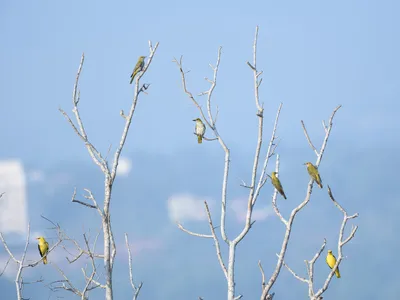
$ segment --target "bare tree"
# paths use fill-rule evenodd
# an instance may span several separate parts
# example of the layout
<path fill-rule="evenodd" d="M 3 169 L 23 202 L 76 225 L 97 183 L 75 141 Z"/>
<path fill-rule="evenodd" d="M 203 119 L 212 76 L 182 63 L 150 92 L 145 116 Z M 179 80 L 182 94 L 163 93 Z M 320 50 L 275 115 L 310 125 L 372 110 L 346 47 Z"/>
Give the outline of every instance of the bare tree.
<path fill-rule="evenodd" d="M 69 236 L 57 224 L 56 228 L 59 241 L 49 249 L 49 253 L 61 243 L 63 248 L 69 255 L 67 262 L 74 263 L 82 257 L 89 258 L 89 262 L 82 270 L 85 283 L 82 289 L 77 288 L 62 269 L 52 263 L 62 278 L 51 283 L 50 288 L 54 291 L 63 290 L 71 292 L 82 300 L 87 300 L 90 291 L 99 288 L 105 290 L 105 300 L 113 300 L 113 268 L 117 250 L 114 237 L 110 212 L 110 207 L 113 185 L 116 177 L 119 160 L 125 143 L 140 94 L 149 89 L 149 84 L 140 84 L 141 79 L 148 69 L 158 47 L 158 43 L 154 46 L 149 42 L 149 58 L 135 80 L 133 98 L 127 116 L 122 109 L 119 113 L 125 122 L 120 140 L 111 163 L 101 153 L 89 139 L 79 112 L 80 95 L 79 88 L 79 80 L 84 62 L 84 53 L 82 55 L 75 81 L 72 100 L 74 121 L 60 108 L 62 114 L 85 145 L 91 158 L 104 175 L 104 194 L 101 203 L 90 189 L 84 189 L 86 201 L 77 199 L 77 190 L 73 191 L 72 202 L 97 211 L 101 220 L 100 230 L 93 239 L 88 233 L 82 233 L 83 243 Z M 238 295 L 235 290 L 235 260 L 237 247 L 244 239 L 254 224 L 253 211 L 259 195 L 269 178 L 267 171 L 271 158 L 275 155 L 275 171 L 279 174 L 279 162 L 277 132 L 278 123 L 282 107 L 282 102 L 277 109 L 274 125 L 268 141 L 263 141 L 264 119 L 264 107 L 259 95 L 263 72 L 257 66 L 257 53 L 258 25 L 255 31 L 252 62 L 247 62 L 254 81 L 254 99 L 258 124 L 253 163 L 249 182 L 242 181 L 241 186 L 248 191 L 245 225 L 235 237 L 228 237 L 226 229 L 226 214 L 228 183 L 230 167 L 230 149 L 217 128 L 218 106 L 214 114 L 211 101 L 213 93 L 217 85 L 218 70 L 220 65 L 222 48 L 219 47 L 215 65 L 210 65 L 213 72 L 212 79 L 204 78 L 210 85 L 209 89 L 195 97 L 187 86 L 187 78 L 183 66 L 183 58 L 173 60 L 179 68 L 184 92 L 197 108 L 201 117 L 214 136 L 203 138 L 207 141 L 217 141 L 224 152 L 224 162 L 219 229 L 214 224 L 208 203 L 204 200 L 204 206 L 210 230 L 209 234 L 197 233 L 189 230 L 178 223 L 178 228 L 191 235 L 212 240 L 215 246 L 217 259 L 227 283 L 227 300 L 241 299 L 243 295 Z M 328 195 L 332 202 L 343 215 L 343 220 L 339 229 L 338 256 L 336 264 L 329 273 L 323 286 L 318 289 L 314 286 L 314 265 L 326 247 L 326 239 L 318 251 L 310 261 L 306 260 L 307 277 L 299 276 L 284 262 L 295 219 L 298 213 L 305 208 L 311 198 L 314 180 L 310 179 L 304 200 L 293 209 L 287 218 L 280 212 L 277 202 L 277 189 L 272 196 L 272 207 L 285 228 L 282 244 L 275 267 L 270 277 L 266 276 L 260 260 L 258 264 L 262 278 L 261 300 L 272 300 L 275 294 L 271 291 L 278 278 L 283 265 L 298 280 L 307 284 L 310 300 L 320 300 L 327 289 L 335 271 L 343 260 L 343 246 L 353 239 L 357 230 L 357 226 L 353 227 L 349 236 L 344 239 L 344 231 L 348 221 L 357 217 L 358 213 L 349 216 L 346 211 L 335 199 L 328 184 Z M 22 273 L 25 268 L 36 266 L 42 259 L 32 263 L 26 263 L 26 255 L 29 243 L 30 228 L 28 225 L 28 234 L 22 258 L 18 260 L 10 250 L 1 232 L 0 238 L 10 258 L 0 276 L 11 260 L 19 266 L 15 281 L 18 300 L 22 300 L 23 284 Z M 315 166 L 320 166 L 333 125 L 334 116 L 341 106 L 334 109 L 327 125 L 323 122 L 325 135 L 321 147 L 318 151 L 310 139 L 303 121 L 301 122 L 306 139 L 316 156 Z M 129 282 L 133 290 L 132 299 L 137 300 L 143 284 L 136 285 L 133 280 L 132 257 L 127 234 L 125 232 L 125 242 L 128 254 Z M 95 250 L 100 235 L 103 239 L 103 250 L 100 254 Z M 196 97 L 206 96 L 204 109 Z M 103 260 L 104 268 L 99 271 L 98 260 Z M 227 257 L 223 256 L 221 250 L 224 246 L 227 250 Z M 68 250 L 72 246 L 74 251 Z"/>
<path fill-rule="evenodd" d="M 197 233 L 184 228 L 182 224 L 178 223 L 179 229 L 193 236 L 212 239 L 215 245 L 218 260 L 227 282 L 227 300 L 235 300 L 243 297 L 235 293 L 235 257 L 237 247 L 250 230 L 254 222 L 252 218 L 253 209 L 258 197 L 268 178 L 267 169 L 270 158 L 275 154 L 278 145 L 276 133 L 279 117 L 282 107 L 282 102 L 278 107 L 272 132 L 265 151 L 262 165 L 260 169 L 260 157 L 263 144 L 264 110 L 259 98 L 259 89 L 262 82 L 261 76 L 263 72 L 257 68 L 257 51 L 258 29 L 257 25 L 253 45 L 253 61 L 247 63 L 253 73 L 255 106 L 257 110 L 255 115 L 258 120 L 258 136 L 256 144 L 251 176 L 249 185 L 243 181 L 241 186 L 249 190 L 245 223 L 240 233 L 235 237 L 229 238 L 226 233 L 226 207 L 229 171 L 230 165 L 230 149 L 218 131 L 216 125 L 218 113 L 218 106 L 214 116 L 212 109 L 211 101 L 213 92 L 217 84 L 217 78 L 221 55 L 221 46 L 219 49 L 215 66 L 209 64 L 213 72 L 213 79 L 204 78 L 211 85 L 207 91 L 202 92 L 197 96 L 206 96 L 206 109 L 205 111 L 193 94 L 188 88 L 186 74 L 183 67 L 183 58 L 174 60 L 180 71 L 183 89 L 186 94 L 196 107 L 205 123 L 212 132 L 215 138 L 208 138 L 204 140 L 217 140 L 225 154 L 221 201 L 220 226 L 220 234 L 224 244 L 220 245 L 220 239 L 217 234 L 211 216 L 210 210 L 206 201 L 204 202 L 210 228 L 210 234 Z M 260 261 L 259 265 L 262 275 L 262 287 L 261 300 L 272 299 L 275 294 L 270 292 L 278 277 L 283 264 L 294 220 L 298 212 L 304 208 L 309 201 L 312 192 L 313 180 L 310 180 L 306 196 L 303 202 L 293 209 L 288 219 L 284 218 L 280 212 L 276 203 L 277 193 L 276 188 L 272 198 L 272 205 L 275 212 L 286 228 L 276 267 L 267 282 L 264 271 Z M 333 118 L 340 105 L 333 111 L 327 127 L 324 122 L 325 137 L 321 149 L 317 151 L 308 135 L 303 122 L 303 128 L 307 139 L 317 157 L 316 165 L 320 165 L 331 131 Z M 224 259 L 221 253 L 221 247 L 225 244 L 228 249 L 228 258 Z M 276 172 L 279 172 L 279 155 L 276 155 Z M 312 295 L 318 298 L 327 287 L 323 290 Z M 343 257 L 339 252 L 338 265 Z M 334 271 L 333 269 L 329 278 L 331 278 Z"/>
<path fill-rule="evenodd" d="M 86 194 L 85 197 L 90 203 L 82 201 L 75 198 L 76 194 L 75 190 L 72 197 L 72 201 L 89 208 L 97 210 L 101 219 L 103 238 L 103 247 L 104 253 L 100 254 L 94 253 L 94 249 L 90 250 L 89 244 L 85 235 L 84 238 L 86 247 L 81 246 L 74 240 L 73 242 L 80 253 L 70 262 L 76 261 L 80 256 L 84 255 L 89 256 L 92 262 L 92 271 L 91 275 L 84 274 L 87 287 L 95 286 L 105 289 L 105 299 L 109 300 L 113 300 L 113 293 L 112 278 L 115 255 L 117 250 L 111 225 L 112 224 L 109 210 L 111 199 L 113 184 L 117 174 L 117 169 L 121 153 L 125 144 L 132 120 L 140 94 L 145 93 L 150 84 L 144 84 L 140 85 L 140 80 L 149 68 L 158 46 L 157 42 L 154 48 L 149 40 L 149 57 L 142 70 L 135 79 L 134 89 L 134 93 L 129 112 L 127 116 L 122 109 L 120 115 L 125 121 L 125 123 L 119 144 L 114 154 L 114 158 L 110 167 L 107 160 L 93 144 L 89 139 L 79 112 L 80 93 L 78 87 L 79 79 L 84 61 L 84 54 L 82 56 L 78 70 L 73 91 L 72 103 L 73 107 L 72 111 L 75 117 L 77 126 L 63 109 L 59 109 L 78 136 L 84 143 L 93 161 L 100 169 L 104 176 L 104 196 L 102 205 L 100 206 L 90 189 L 85 189 Z M 94 261 L 97 258 L 102 258 L 104 262 L 104 271 L 105 283 L 102 284 L 94 279 L 97 273 Z M 71 291 L 85 299 L 84 294 L 88 291 L 82 291 L 74 290 L 72 285 L 64 274 L 63 276 L 67 283 L 63 282 L 62 288 Z"/>
<path fill-rule="evenodd" d="M 253 63 L 247 62 L 253 73 L 254 83 L 255 103 L 257 111 L 256 116 L 258 120 L 258 137 L 255 149 L 254 163 L 252 169 L 252 174 L 249 185 L 243 182 L 242 186 L 249 189 L 248 201 L 245 225 L 241 232 L 234 238 L 228 238 L 225 227 L 226 213 L 226 204 L 229 169 L 230 165 L 230 152 L 229 148 L 218 131 L 216 125 L 218 110 L 215 116 L 212 114 L 211 103 L 212 94 L 216 86 L 218 72 L 221 56 L 221 47 L 219 48 L 217 61 L 215 66 L 210 65 L 213 71 L 213 80 L 206 78 L 210 85 L 209 90 L 202 92 L 199 96 L 206 95 L 207 116 L 200 105 L 191 92 L 187 89 L 186 76 L 182 63 L 182 56 L 178 62 L 175 58 L 174 62 L 179 66 L 184 91 L 196 106 L 206 124 L 212 131 L 225 153 L 223 182 L 222 186 L 220 231 L 222 239 L 226 244 L 228 248 L 228 253 L 227 267 L 221 254 L 219 240 L 216 234 L 212 221 L 210 211 L 205 201 L 205 207 L 210 225 L 211 235 L 194 233 L 186 229 L 180 224 L 177 226 L 182 230 L 192 235 L 205 238 L 213 238 L 216 248 L 217 256 L 227 282 L 228 291 L 227 296 L 228 300 L 240 299 L 242 295 L 235 295 L 235 261 L 236 249 L 238 245 L 248 233 L 252 225 L 252 212 L 260 191 L 267 181 L 268 177 L 266 172 L 269 160 L 274 154 L 278 143 L 276 143 L 276 132 L 282 104 L 278 108 L 273 129 L 261 170 L 261 175 L 257 178 L 257 174 L 259 170 L 259 165 L 261 149 L 263 142 L 263 134 L 264 110 L 259 98 L 259 88 L 262 82 L 261 76 L 262 72 L 257 70 L 257 48 L 258 26 L 256 30 L 253 48 Z"/>

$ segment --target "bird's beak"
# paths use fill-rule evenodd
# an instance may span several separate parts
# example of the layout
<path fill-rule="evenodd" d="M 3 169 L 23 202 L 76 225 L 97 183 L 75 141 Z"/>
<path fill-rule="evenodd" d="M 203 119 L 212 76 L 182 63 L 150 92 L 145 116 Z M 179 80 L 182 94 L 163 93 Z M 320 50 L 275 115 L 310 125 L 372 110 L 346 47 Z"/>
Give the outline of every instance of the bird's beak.
<path fill-rule="evenodd" d="M 196 121 L 196 119 L 195 119 L 191 121 Z"/>
<path fill-rule="evenodd" d="M 39 238 L 35 238 L 38 240 L 39 240 Z"/>
<path fill-rule="evenodd" d="M 303 165 L 306 165 L 306 163 L 303 163 Z"/>

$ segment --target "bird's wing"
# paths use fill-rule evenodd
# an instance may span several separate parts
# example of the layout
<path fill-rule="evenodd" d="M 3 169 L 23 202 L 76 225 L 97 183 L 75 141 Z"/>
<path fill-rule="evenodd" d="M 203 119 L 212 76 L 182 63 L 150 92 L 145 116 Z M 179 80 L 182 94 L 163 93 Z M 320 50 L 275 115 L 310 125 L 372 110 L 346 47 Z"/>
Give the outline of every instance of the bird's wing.
<path fill-rule="evenodd" d="M 140 61 L 138 61 L 135 66 L 132 72 L 130 77 L 133 77 L 136 71 L 140 66 Z"/>
<path fill-rule="evenodd" d="M 336 263 L 336 259 L 334 255 L 332 254 L 330 254 L 327 258 L 327 262 L 330 268 L 332 269 Z"/>
<path fill-rule="evenodd" d="M 202 133 L 204 136 L 206 129 L 206 127 L 204 123 L 202 121 Z"/>
<path fill-rule="evenodd" d="M 277 183 L 280 189 L 283 190 L 282 184 L 281 183 L 278 177 L 277 179 Z"/>
<path fill-rule="evenodd" d="M 317 173 L 317 178 L 319 183 L 322 184 L 322 181 L 319 173 Z"/>
<path fill-rule="evenodd" d="M 42 258 L 43 256 L 43 254 L 41 250 L 40 245 L 38 245 L 38 249 L 41 256 Z"/>
<path fill-rule="evenodd" d="M 143 62 L 140 60 L 139 60 L 136 65 L 134 70 L 136 71 L 141 68 Z"/>

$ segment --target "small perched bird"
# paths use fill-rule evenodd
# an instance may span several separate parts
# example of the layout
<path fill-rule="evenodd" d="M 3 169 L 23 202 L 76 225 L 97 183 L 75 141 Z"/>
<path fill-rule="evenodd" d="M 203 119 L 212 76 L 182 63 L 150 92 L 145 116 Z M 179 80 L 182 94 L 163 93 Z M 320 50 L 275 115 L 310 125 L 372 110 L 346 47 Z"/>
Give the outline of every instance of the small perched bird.
<path fill-rule="evenodd" d="M 312 179 L 315 181 L 320 188 L 323 188 L 322 181 L 318 171 L 318 170 L 319 169 L 310 162 L 306 162 L 308 163 L 303 164 L 307 166 L 307 170 Z"/>
<path fill-rule="evenodd" d="M 46 255 L 49 249 L 49 246 L 47 242 L 44 238 L 45 237 L 37 237 L 39 238 L 35 238 L 39 241 L 38 244 L 38 249 L 41 256 L 42 258 L 43 256 L 43 263 L 46 264 L 47 264 L 47 255 Z"/>
<path fill-rule="evenodd" d="M 328 265 L 331 269 L 335 266 L 336 262 L 336 257 L 332 254 L 332 250 L 328 250 L 328 255 L 327 253 L 326 261 Z M 342 277 L 340 276 L 339 267 L 336 268 L 335 274 L 337 278 L 338 278 Z"/>
<path fill-rule="evenodd" d="M 140 56 L 136 64 L 130 77 L 131 77 L 131 79 L 130 83 L 131 85 L 134 79 L 137 74 L 138 73 L 143 70 L 144 64 L 144 59 L 147 57 L 145 56 Z"/>
<path fill-rule="evenodd" d="M 277 174 L 276 172 L 272 172 L 271 175 L 271 180 L 273 185 L 276 189 L 284 198 L 285 199 L 287 199 L 283 190 L 283 188 L 279 179 L 276 175 Z"/>
<path fill-rule="evenodd" d="M 198 138 L 198 143 L 201 144 L 202 142 L 203 137 L 205 133 L 206 128 L 205 125 L 200 118 L 195 118 L 197 119 L 192 120 L 196 122 L 195 128 L 195 132 Z"/>

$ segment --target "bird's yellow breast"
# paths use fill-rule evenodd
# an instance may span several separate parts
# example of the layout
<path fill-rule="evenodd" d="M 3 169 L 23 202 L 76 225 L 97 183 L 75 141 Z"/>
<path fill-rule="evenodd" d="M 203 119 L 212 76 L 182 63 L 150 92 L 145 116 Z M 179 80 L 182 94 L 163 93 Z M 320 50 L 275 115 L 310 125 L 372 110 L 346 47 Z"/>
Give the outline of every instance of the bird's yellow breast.
<path fill-rule="evenodd" d="M 327 264 L 332 268 L 333 268 L 336 263 L 336 259 L 333 255 L 329 254 L 326 259 Z"/>

